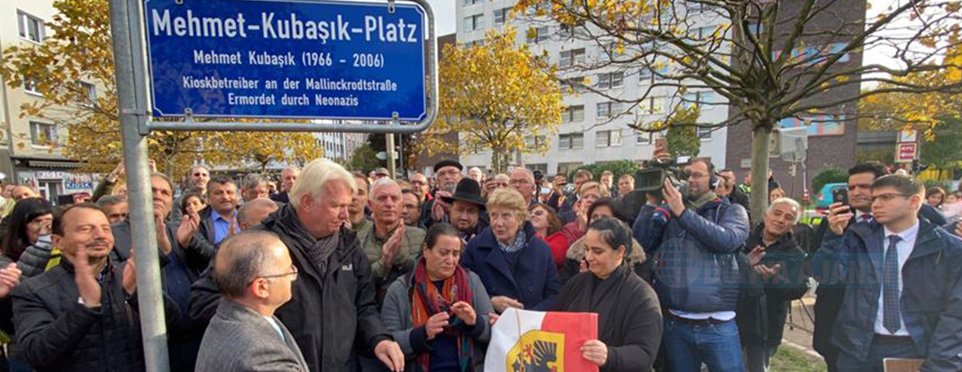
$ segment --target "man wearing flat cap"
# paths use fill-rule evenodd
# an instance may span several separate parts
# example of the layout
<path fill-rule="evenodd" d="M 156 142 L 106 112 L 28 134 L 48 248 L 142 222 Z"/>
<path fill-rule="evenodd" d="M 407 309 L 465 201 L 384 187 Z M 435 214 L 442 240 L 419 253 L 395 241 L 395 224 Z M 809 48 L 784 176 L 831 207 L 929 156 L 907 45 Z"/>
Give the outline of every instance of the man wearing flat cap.
<path fill-rule="evenodd" d="M 475 180 L 468 178 L 463 178 L 457 185 L 455 192 L 452 196 L 444 196 L 440 198 L 450 206 L 448 215 L 451 224 L 460 231 L 462 240 L 466 242 L 482 232 L 488 225 L 487 219 L 484 215 L 485 207 L 485 202 L 481 195 L 481 187 Z"/>
<path fill-rule="evenodd" d="M 458 184 L 463 177 L 462 173 L 463 167 L 460 163 L 454 160 L 442 160 L 434 165 L 433 169 L 436 179 L 437 188 L 434 194 L 433 199 L 423 204 L 421 214 L 421 222 L 427 228 L 438 222 L 449 222 L 449 214 L 450 205 L 439 198 L 452 196 Z"/>

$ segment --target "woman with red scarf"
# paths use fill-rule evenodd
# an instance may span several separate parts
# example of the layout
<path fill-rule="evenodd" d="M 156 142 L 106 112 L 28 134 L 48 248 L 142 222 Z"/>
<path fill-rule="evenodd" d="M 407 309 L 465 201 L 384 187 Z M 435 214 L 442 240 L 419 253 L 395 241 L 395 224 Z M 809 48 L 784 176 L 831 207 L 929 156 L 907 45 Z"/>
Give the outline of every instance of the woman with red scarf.
<path fill-rule="evenodd" d="M 458 229 L 446 223 L 437 223 L 428 230 L 422 250 L 422 255 L 413 272 L 397 279 L 389 288 L 383 304 L 381 315 L 383 321 L 401 347 L 408 361 L 406 371 L 483 371 L 484 345 L 489 341 L 491 333 L 488 316 L 493 310 L 489 297 L 479 277 L 459 265 L 463 247 Z"/>

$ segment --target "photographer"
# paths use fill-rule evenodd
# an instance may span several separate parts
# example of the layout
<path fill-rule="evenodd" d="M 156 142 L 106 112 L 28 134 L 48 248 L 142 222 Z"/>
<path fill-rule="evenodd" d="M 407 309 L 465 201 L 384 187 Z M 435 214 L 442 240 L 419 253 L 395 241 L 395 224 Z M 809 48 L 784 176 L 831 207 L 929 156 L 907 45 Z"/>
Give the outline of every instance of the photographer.
<path fill-rule="evenodd" d="M 735 311 L 739 294 L 739 274 L 737 256 L 749 233 L 749 223 L 745 208 L 717 196 L 712 190 L 714 167 L 708 159 L 693 159 L 685 168 L 688 186 L 684 194 L 666 177 L 660 196 L 663 201 L 657 205 L 646 204 L 638 215 L 633 228 L 633 236 L 655 255 L 654 285 L 665 310 L 664 345 L 669 370 L 686 371 L 697 371 L 704 362 L 711 371 L 739 371 L 745 369 L 735 319 Z M 665 162 L 668 152 L 660 145 L 654 156 Z"/>

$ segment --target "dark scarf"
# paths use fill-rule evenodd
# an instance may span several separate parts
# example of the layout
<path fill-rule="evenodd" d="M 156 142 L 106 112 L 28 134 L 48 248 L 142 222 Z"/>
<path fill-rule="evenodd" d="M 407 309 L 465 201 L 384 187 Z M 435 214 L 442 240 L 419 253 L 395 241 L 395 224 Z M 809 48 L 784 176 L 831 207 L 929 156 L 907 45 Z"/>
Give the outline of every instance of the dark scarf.
<path fill-rule="evenodd" d="M 318 272 L 322 278 L 326 275 L 328 261 L 330 257 L 338 247 L 340 240 L 340 233 L 336 232 L 327 237 L 316 239 L 312 237 L 301 223 L 293 208 L 289 205 L 285 205 L 282 210 L 271 216 L 276 219 L 277 224 L 293 239 L 303 248 L 304 253 L 310 262 Z"/>
<path fill-rule="evenodd" d="M 685 203 L 691 208 L 695 211 L 699 211 L 702 207 L 715 200 L 719 198 L 714 192 L 710 191 L 706 193 L 695 199 L 691 199 L 690 196 L 686 198 Z"/>
<path fill-rule="evenodd" d="M 584 279 L 583 285 L 576 293 L 570 293 L 567 298 L 558 299 L 562 306 L 559 310 L 570 312 L 593 312 L 599 314 L 599 340 L 610 339 L 615 328 L 622 325 L 607 325 L 620 298 L 618 293 L 627 284 L 626 280 L 632 273 L 627 261 L 623 261 L 606 279 L 601 279 L 593 274 L 588 274 L 589 277 Z"/>
<path fill-rule="evenodd" d="M 411 314 L 413 327 L 419 327 L 425 325 L 430 316 L 442 312 L 449 312 L 451 305 L 460 301 L 466 302 L 473 305 L 473 293 L 469 285 L 467 272 L 461 266 L 456 266 L 454 274 L 443 280 L 440 291 L 427 275 L 426 260 L 422 257 L 418 262 L 413 274 L 413 282 L 411 294 L 412 309 Z M 456 326 L 449 326 L 442 332 L 446 335 L 455 337 L 457 341 L 459 366 L 461 371 L 468 371 L 472 365 L 471 358 L 473 350 L 473 339 Z M 426 352 L 417 357 L 417 361 L 422 371 L 430 371 L 430 353 Z"/>

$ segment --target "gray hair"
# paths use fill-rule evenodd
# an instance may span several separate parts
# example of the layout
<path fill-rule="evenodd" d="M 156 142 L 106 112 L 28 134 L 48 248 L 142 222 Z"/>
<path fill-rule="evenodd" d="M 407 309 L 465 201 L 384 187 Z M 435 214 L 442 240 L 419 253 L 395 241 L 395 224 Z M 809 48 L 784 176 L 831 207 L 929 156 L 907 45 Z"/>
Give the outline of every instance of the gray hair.
<path fill-rule="evenodd" d="M 524 172 L 526 177 L 533 183 L 535 181 L 533 172 L 529 169 L 525 167 L 515 167 L 509 172 L 512 173 L 516 171 L 520 171 Z"/>
<path fill-rule="evenodd" d="M 127 202 L 127 199 L 121 196 L 117 195 L 106 195 L 98 199 L 96 203 L 99 206 L 104 207 L 108 207 L 116 205 Z"/>
<path fill-rule="evenodd" d="M 221 244 L 216 255 L 211 278 L 215 285 L 228 297 L 239 298 L 244 296 L 248 286 L 258 277 L 262 275 L 263 271 L 270 263 L 270 255 L 267 249 L 268 245 L 281 240 L 274 234 L 266 231 L 255 231 L 253 232 L 244 232 L 226 239 Z"/>
<path fill-rule="evenodd" d="M 242 188 L 246 190 L 254 189 L 263 184 L 264 185 L 268 184 L 268 179 L 260 174 L 252 173 L 245 176 L 242 181 Z"/>
<path fill-rule="evenodd" d="M 399 187 L 398 183 L 394 180 L 388 177 L 383 177 L 373 182 L 370 188 L 368 197 L 372 200 L 374 199 L 374 194 L 377 189 L 382 187 L 391 186 L 397 186 Z"/>
<path fill-rule="evenodd" d="M 299 207 L 302 195 L 311 195 L 313 199 L 319 195 L 324 186 L 327 182 L 339 180 L 344 182 L 351 188 L 352 196 L 357 190 L 357 184 L 353 175 L 346 170 L 340 165 L 330 160 L 322 158 L 319 158 L 312 161 L 305 166 L 297 182 L 295 182 L 289 193 L 290 205 L 295 208 Z"/>
<path fill-rule="evenodd" d="M 766 210 L 766 214 L 770 213 L 778 205 L 784 204 L 788 205 L 798 211 L 795 217 L 795 223 L 799 222 L 802 216 L 802 208 L 800 204 L 792 198 L 786 197 L 783 197 L 773 200 Z"/>

